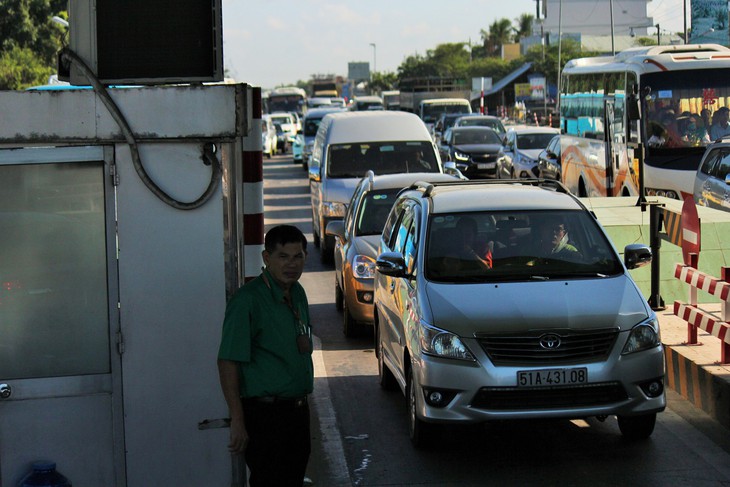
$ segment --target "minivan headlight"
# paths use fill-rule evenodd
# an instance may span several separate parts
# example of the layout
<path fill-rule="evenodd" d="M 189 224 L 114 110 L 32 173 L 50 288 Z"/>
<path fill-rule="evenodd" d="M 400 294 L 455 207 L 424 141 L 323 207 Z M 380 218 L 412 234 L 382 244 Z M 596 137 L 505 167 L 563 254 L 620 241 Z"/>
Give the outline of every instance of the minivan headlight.
<path fill-rule="evenodd" d="M 661 343 L 661 339 L 659 325 L 657 319 L 653 318 L 634 327 L 631 331 L 621 354 L 625 355 L 653 348 Z"/>
<path fill-rule="evenodd" d="M 352 263 L 352 268 L 353 274 L 356 278 L 365 279 L 373 279 L 375 274 L 375 260 L 369 256 L 358 254 L 353 258 Z"/>
<path fill-rule="evenodd" d="M 420 324 L 420 342 L 422 351 L 427 354 L 447 358 L 471 361 L 475 361 L 475 358 L 458 336 L 454 334 L 429 325 L 421 321 Z"/>
<path fill-rule="evenodd" d="M 322 203 L 322 213 L 324 217 L 333 217 L 344 218 L 346 211 L 347 206 L 345 203 L 337 202 L 328 202 L 326 201 Z"/>

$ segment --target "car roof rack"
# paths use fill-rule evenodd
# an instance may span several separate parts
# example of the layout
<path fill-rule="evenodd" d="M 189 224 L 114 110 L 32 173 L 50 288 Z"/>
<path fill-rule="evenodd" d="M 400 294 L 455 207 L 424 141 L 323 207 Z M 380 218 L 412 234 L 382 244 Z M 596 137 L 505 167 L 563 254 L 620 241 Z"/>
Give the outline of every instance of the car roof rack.
<path fill-rule="evenodd" d="M 559 193 L 572 194 L 560 181 L 549 179 L 532 178 L 528 179 L 500 179 L 474 180 L 462 181 L 464 180 L 437 182 L 430 182 L 418 181 L 412 184 L 408 189 L 419 190 L 423 191 L 422 198 L 430 197 L 435 187 L 440 187 L 472 185 L 515 185 L 515 184 L 549 188 Z"/>
<path fill-rule="evenodd" d="M 369 178 L 368 179 L 368 189 L 369 191 L 373 189 L 374 181 L 375 174 L 373 170 L 368 170 L 366 173 L 365 177 Z"/>

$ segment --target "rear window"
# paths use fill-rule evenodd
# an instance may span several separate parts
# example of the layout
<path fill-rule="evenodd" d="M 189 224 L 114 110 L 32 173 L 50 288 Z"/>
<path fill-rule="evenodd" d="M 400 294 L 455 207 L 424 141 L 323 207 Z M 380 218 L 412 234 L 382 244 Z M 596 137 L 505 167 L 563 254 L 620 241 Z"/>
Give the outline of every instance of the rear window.
<path fill-rule="evenodd" d="M 433 146 L 430 142 L 379 142 L 348 144 L 333 144 L 329 146 L 329 154 L 327 166 L 327 176 L 334 178 L 362 178 L 368 170 L 372 170 L 377 175 L 416 172 L 440 172 L 440 170 Z"/>

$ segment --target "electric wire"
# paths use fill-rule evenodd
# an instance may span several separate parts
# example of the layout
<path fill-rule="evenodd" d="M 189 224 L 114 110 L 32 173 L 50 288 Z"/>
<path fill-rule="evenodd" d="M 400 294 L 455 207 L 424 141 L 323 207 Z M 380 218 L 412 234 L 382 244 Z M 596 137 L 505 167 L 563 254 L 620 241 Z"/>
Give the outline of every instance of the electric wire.
<path fill-rule="evenodd" d="M 127 121 L 105 87 L 81 58 L 74 52 L 65 46 L 61 51 L 61 59 L 76 65 L 91 84 L 94 90 L 100 98 L 121 130 L 130 149 L 134 168 L 141 180 L 152 193 L 167 205 L 180 210 L 192 210 L 201 207 L 216 193 L 222 173 L 222 167 L 215 153 L 215 145 L 211 143 L 203 144 L 202 157 L 204 164 L 212 166 L 211 178 L 207 188 L 197 199 L 191 202 L 181 202 L 172 197 L 159 187 L 149 176 L 142 162 L 134 135 Z"/>

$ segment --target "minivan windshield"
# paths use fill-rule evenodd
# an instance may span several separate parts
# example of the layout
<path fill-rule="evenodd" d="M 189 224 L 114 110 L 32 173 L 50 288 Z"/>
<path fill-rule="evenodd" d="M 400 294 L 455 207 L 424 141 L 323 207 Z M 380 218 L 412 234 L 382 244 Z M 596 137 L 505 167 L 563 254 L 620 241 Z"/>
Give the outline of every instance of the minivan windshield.
<path fill-rule="evenodd" d="M 327 168 L 327 175 L 332 178 L 362 178 L 369 169 L 377 175 L 416 172 L 441 172 L 432 143 L 425 141 L 414 141 L 412 142 L 376 142 L 345 144 L 330 144 Z"/>
<path fill-rule="evenodd" d="M 565 279 L 614 276 L 623 272 L 623 267 L 614 250 L 595 220 L 588 212 L 576 210 L 530 210 L 526 211 L 506 211 L 435 214 L 430 217 L 425 258 L 426 276 L 429 280 L 443 282 L 481 282 Z"/>

